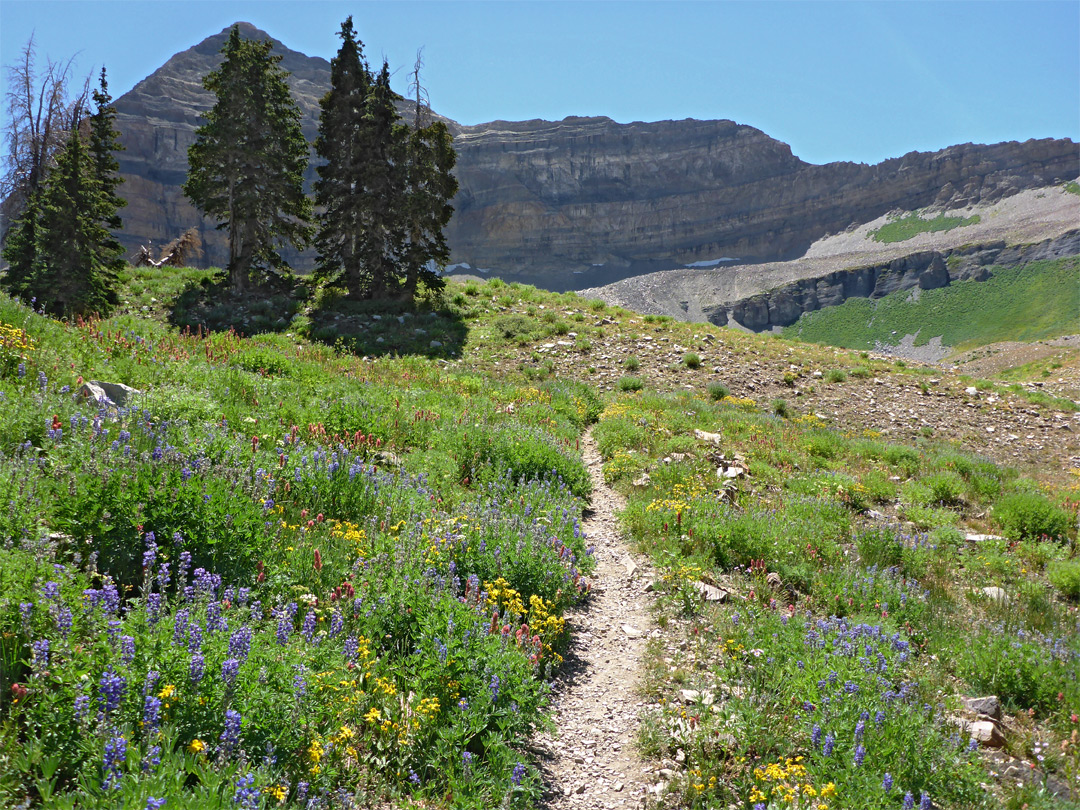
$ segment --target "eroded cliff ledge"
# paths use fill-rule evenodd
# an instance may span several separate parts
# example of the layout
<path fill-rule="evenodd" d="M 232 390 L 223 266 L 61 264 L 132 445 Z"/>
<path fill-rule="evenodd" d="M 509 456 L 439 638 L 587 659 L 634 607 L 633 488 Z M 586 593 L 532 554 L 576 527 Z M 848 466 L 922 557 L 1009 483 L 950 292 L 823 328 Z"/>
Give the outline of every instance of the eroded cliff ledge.
<path fill-rule="evenodd" d="M 985 146 L 966 144 L 931 153 L 913 153 L 872 166 L 851 163 L 807 164 L 792 154 L 790 147 L 753 128 L 728 121 L 673 121 L 621 124 L 606 118 L 569 118 L 562 121 L 495 122 L 466 128 L 449 121 L 459 155 L 457 172 L 461 188 L 448 232 L 454 262 L 552 289 L 584 288 L 647 272 L 729 257 L 747 261 L 776 261 L 800 256 L 814 240 L 897 209 L 908 210 L 933 204 L 956 207 L 1080 177 L 1080 151 L 1071 140 L 1037 140 Z M 224 238 L 187 203 L 180 190 L 187 171 L 186 154 L 201 116 L 214 100 L 201 86 L 201 77 L 218 63 L 227 30 L 174 57 L 116 102 L 125 151 L 120 156 L 125 198 L 123 243 L 132 250 L 150 240 L 160 244 L 195 224 L 202 229 L 208 265 L 225 262 Z M 315 138 L 319 99 L 329 86 L 329 63 L 274 43 L 302 111 L 305 136 Z M 244 36 L 263 38 L 265 33 L 241 23 Z M 311 257 L 289 257 L 303 269 Z"/>

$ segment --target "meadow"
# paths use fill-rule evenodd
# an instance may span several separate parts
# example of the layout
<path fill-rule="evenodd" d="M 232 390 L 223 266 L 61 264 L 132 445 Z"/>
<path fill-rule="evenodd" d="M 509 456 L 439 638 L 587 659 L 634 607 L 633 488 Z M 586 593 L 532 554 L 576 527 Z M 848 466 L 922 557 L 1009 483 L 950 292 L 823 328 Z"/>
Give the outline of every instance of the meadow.
<path fill-rule="evenodd" d="M 1032 262 L 1021 267 L 1007 268 L 993 267 L 991 279 L 981 282 L 955 282 L 939 289 L 919 291 L 918 299 L 912 300 L 910 291 L 898 291 L 880 299 L 852 298 L 840 305 L 808 313 L 783 331 L 785 337 L 854 349 L 873 349 L 876 343 L 895 346 L 906 334 L 917 335 L 915 345 L 923 345 L 939 335 L 944 346 L 962 349 L 1000 341 L 1032 341 L 1080 332 L 1080 259 L 1070 258 Z"/>
<path fill-rule="evenodd" d="M 544 790 L 528 739 L 547 724 L 547 697 L 570 640 L 564 612 L 587 602 L 593 554 L 579 524 L 591 493 L 580 450 L 590 428 L 604 456 L 606 482 L 628 494 L 625 532 L 659 567 L 656 622 L 663 632 L 646 664 L 640 749 L 647 757 L 681 763 L 656 803 L 698 808 L 1052 807 L 1077 798 L 1080 562 L 1075 557 L 1078 488 L 1059 490 L 946 444 L 910 447 L 827 427 L 815 417 L 732 395 L 691 351 L 663 370 L 626 358 L 618 383 L 589 382 L 593 342 L 632 333 L 701 330 L 499 281 L 452 283 L 444 295 L 399 313 L 302 305 L 250 315 L 251 335 L 225 312 L 195 307 L 180 288 L 207 275 L 145 270 L 126 278 L 126 314 L 64 325 L 0 296 L 0 805 L 53 808 L 536 807 Z M 994 780 L 990 761 L 957 721 L 963 697 L 996 694 L 1004 706 L 1007 751 L 1038 765 L 1020 787 Z M 122 404 L 80 398 L 80 385 L 90 379 L 124 383 L 140 391 Z M 736 352 L 791 355 L 791 344 L 712 330 Z M 558 338 L 580 358 L 580 375 L 562 374 L 540 351 Z M 727 603 L 702 602 L 702 584 L 723 586 Z M 737 459 L 740 474 L 717 477 Z"/>

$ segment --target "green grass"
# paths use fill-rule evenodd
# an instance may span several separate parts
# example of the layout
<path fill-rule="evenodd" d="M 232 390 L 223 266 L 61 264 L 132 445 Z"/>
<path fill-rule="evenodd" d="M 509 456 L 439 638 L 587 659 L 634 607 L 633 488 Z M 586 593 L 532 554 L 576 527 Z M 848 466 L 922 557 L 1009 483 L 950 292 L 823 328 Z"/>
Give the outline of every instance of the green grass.
<path fill-rule="evenodd" d="M 1065 191 L 1072 194 L 1076 195 L 1080 195 L 1080 183 L 1073 181 L 1068 181 L 1064 186 Z"/>
<path fill-rule="evenodd" d="M 958 217 L 941 214 L 931 219 L 924 219 L 917 213 L 912 213 L 904 217 L 892 221 L 870 232 L 870 236 L 878 242 L 887 243 L 893 243 L 908 240 L 921 233 L 947 232 L 956 228 L 979 223 L 981 217 L 976 214 L 966 219 Z"/>
<path fill-rule="evenodd" d="M 940 335 L 944 346 L 966 348 L 1001 341 L 1032 341 L 1080 331 L 1080 258 L 1070 257 L 1056 260 L 1041 261 L 1014 268 L 993 268 L 993 276 L 985 282 L 958 282 L 939 289 L 922 291 L 917 301 L 910 301 L 908 291 L 899 291 L 876 301 L 864 298 L 850 298 L 841 305 L 806 314 L 783 332 L 783 337 L 855 349 L 873 349 L 876 341 L 886 344 L 897 344 L 904 335 L 919 333 L 915 345 L 922 345 Z"/>

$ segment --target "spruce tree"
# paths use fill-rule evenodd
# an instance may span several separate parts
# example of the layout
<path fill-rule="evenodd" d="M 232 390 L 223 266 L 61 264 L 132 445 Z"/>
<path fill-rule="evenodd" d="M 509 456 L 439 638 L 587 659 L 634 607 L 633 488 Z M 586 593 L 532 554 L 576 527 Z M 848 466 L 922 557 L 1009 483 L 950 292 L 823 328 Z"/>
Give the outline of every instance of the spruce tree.
<path fill-rule="evenodd" d="M 381 71 L 375 80 L 365 106 L 365 117 L 369 140 L 360 175 L 364 192 L 359 245 L 359 253 L 364 272 L 363 288 L 356 291 L 364 297 L 379 299 L 393 297 L 400 289 L 398 263 L 403 246 L 403 218 L 405 211 L 405 173 L 407 128 L 400 124 L 393 92 L 390 87 L 388 63 L 384 61 Z"/>
<path fill-rule="evenodd" d="M 39 209 L 34 228 L 35 245 L 29 275 L 22 281 L 20 295 L 26 299 L 36 298 L 50 313 L 63 316 L 82 314 L 107 314 L 117 302 L 115 265 L 103 260 L 102 246 L 112 237 L 99 216 L 104 207 L 101 201 L 101 189 L 94 172 L 93 161 L 76 128 L 71 131 L 64 149 L 58 154 L 55 166 L 50 170 L 37 200 Z"/>
<path fill-rule="evenodd" d="M 404 291 L 410 297 L 415 297 L 419 281 L 431 288 L 442 288 L 446 282 L 435 270 L 449 262 L 450 252 L 443 230 L 452 216 L 454 209 L 450 202 L 458 190 L 458 183 L 452 172 L 457 160 L 449 131 L 442 122 L 435 122 L 425 127 L 420 126 L 420 117 L 418 113 L 415 126 L 408 135 L 405 165 L 405 190 L 403 210 L 404 237 L 401 261 L 405 274 Z"/>
<path fill-rule="evenodd" d="M 317 168 L 318 180 L 314 183 L 315 203 L 321 210 L 318 233 L 315 242 L 318 253 L 315 275 L 325 281 L 342 280 L 347 289 L 358 294 L 365 285 L 360 249 L 360 238 L 367 204 L 362 173 L 368 151 L 371 147 L 364 107 L 371 89 L 372 77 L 363 57 L 363 43 L 357 39 L 351 16 L 342 25 L 339 35 L 343 41 L 336 56 L 331 62 L 331 88 L 320 102 L 319 132 L 314 145 L 316 153 L 326 162 Z"/>
<path fill-rule="evenodd" d="M 183 192 L 200 211 L 219 220 L 218 229 L 228 229 L 230 282 L 235 292 L 246 290 L 252 270 L 266 266 L 283 271 L 287 266 L 276 249 L 285 242 L 301 248 L 309 241 L 311 205 L 303 190 L 303 174 L 308 158 L 308 146 L 300 127 L 301 115 L 285 81 L 288 74 L 278 66 L 281 56 L 271 54 L 272 43 L 242 39 L 235 26 L 222 52 L 226 55 L 220 67 L 203 78 L 204 87 L 216 95 L 216 104 L 205 116 L 206 123 L 197 130 L 196 141 L 188 148 L 189 174 Z"/>
<path fill-rule="evenodd" d="M 128 204 L 116 191 L 123 181 L 119 174 L 119 164 L 114 153 L 123 150 L 115 124 L 117 113 L 108 90 L 105 67 L 101 68 L 99 87 L 92 95 L 97 109 L 90 117 L 89 152 L 90 169 L 98 187 L 96 219 L 107 235 L 97 246 L 98 262 L 114 275 L 125 267 L 124 249 L 113 234 L 123 226 L 118 210 Z"/>

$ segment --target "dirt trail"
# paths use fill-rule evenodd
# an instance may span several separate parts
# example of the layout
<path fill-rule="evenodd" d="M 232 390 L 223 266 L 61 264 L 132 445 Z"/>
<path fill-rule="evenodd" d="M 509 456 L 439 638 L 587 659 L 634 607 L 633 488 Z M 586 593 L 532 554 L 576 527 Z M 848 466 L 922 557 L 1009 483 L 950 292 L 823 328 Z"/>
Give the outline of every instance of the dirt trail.
<path fill-rule="evenodd" d="M 640 808 L 645 784 L 644 767 L 634 748 L 641 702 L 636 689 L 651 623 L 648 607 L 651 596 L 645 590 L 652 577 L 645 560 L 632 554 L 620 535 L 616 514 L 624 500 L 602 481 L 600 454 L 590 433 L 585 436 L 584 458 L 593 482 L 592 508 L 585 515 L 583 529 L 595 551 L 597 566 L 591 598 L 566 616 L 572 634 L 562 673 L 554 685 L 551 715 L 558 729 L 554 733 L 537 735 L 536 743 L 547 788 L 542 810 Z"/>

